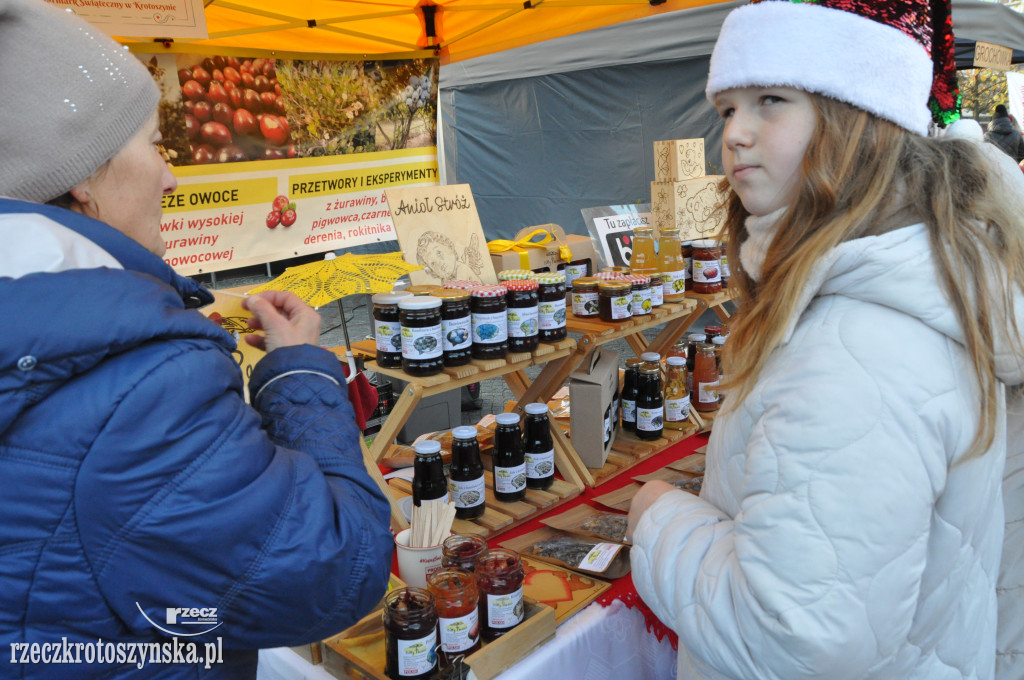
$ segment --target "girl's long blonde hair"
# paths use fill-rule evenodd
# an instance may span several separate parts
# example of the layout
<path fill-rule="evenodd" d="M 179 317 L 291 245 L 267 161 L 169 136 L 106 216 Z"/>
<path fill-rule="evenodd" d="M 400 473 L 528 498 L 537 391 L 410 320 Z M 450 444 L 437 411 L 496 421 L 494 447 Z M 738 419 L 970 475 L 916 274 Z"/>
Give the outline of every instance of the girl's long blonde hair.
<path fill-rule="evenodd" d="M 811 94 L 818 116 L 817 128 L 803 162 L 803 178 L 796 195 L 781 218 L 766 255 L 760 278 L 756 283 L 737 266 L 730 283 L 739 293 L 738 311 L 730 322 L 731 333 L 725 356 L 729 375 L 727 387 L 737 393 L 731 404 L 738 404 L 750 391 L 774 348 L 778 345 L 813 266 L 829 251 L 843 242 L 921 222 L 926 223 L 941 287 L 963 330 L 966 349 L 976 372 L 981 395 L 979 427 L 967 457 L 979 455 L 991 446 L 995 432 L 1000 385 L 995 373 L 994 334 L 1004 333 L 1019 356 L 1022 345 L 1017 335 L 1012 300 L 1017 285 L 1024 288 L 1024 216 L 1016 214 L 973 141 L 939 140 L 916 136 L 893 124 L 841 102 Z M 727 191 L 725 233 L 729 261 L 739 264 L 739 247 L 747 237 L 745 220 L 748 215 L 736 194 L 723 182 Z"/>

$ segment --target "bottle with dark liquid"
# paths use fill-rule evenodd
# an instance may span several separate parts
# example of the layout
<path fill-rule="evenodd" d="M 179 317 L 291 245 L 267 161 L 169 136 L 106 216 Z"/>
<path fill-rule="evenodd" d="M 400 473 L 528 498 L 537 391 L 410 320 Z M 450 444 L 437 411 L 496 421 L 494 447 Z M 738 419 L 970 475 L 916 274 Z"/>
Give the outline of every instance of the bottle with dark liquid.
<path fill-rule="evenodd" d="M 503 503 L 521 500 L 525 495 L 526 487 L 526 469 L 519 415 L 515 413 L 501 413 L 496 416 L 496 425 L 493 458 L 494 486 L 495 498 Z"/>
<path fill-rule="evenodd" d="M 449 489 L 456 508 L 456 518 L 461 519 L 472 519 L 482 516 L 485 510 L 485 483 L 484 468 L 481 461 L 476 428 L 471 426 L 460 426 L 453 429 L 452 456 L 449 474 Z"/>
<path fill-rule="evenodd" d="M 526 468 L 526 488 L 543 490 L 552 486 L 554 479 L 554 448 L 548 416 L 549 410 L 546 403 L 529 403 L 525 408 L 524 448 Z"/>
<path fill-rule="evenodd" d="M 448 500 L 448 486 L 444 471 L 440 442 L 432 440 L 426 440 L 414 444 L 414 474 L 412 485 L 414 506 L 420 506 L 423 501 L 430 501 L 440 499 Z"/>

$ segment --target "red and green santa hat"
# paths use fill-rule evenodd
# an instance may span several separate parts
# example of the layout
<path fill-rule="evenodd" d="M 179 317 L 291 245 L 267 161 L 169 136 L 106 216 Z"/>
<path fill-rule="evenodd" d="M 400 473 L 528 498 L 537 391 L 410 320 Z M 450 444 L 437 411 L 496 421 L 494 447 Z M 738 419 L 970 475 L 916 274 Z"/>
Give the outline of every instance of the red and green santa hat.
<path fill-rule="evenodd" d="M 926 136 L 932 119 L 945 125 L 959 118 L 959 96 L 956 81 L 950 0 L 782 0 L 756 0 L 731 12 L 724 22 L 711 58 L 706 94 L 711 102 L 717 93 L 734 88 L 750 86 L 789 86 L 844 101 L 916 133 Z"/>

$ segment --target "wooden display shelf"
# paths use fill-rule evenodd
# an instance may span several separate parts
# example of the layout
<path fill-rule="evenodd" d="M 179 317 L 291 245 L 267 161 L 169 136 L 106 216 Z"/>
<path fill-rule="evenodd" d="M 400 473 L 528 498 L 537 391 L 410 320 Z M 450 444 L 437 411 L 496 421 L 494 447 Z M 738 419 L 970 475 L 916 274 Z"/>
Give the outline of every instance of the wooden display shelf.
<path fill-rule="evenodd" d="M 621 429 L 617 434 L 611 450 L 604 466 L 600 468 L 590 468 L 583 466 L 581 461 L 578 472 L 588 486 L 596 487 L 626 472 L 645 460 L 663 451 L 678 442 L 698 432 L 698 426 L 687 420 L 685 428 L 680 430 L 664 429 L 662 436 L 656 440 L 647 441 L 639 439 L 634 435 Z"/>

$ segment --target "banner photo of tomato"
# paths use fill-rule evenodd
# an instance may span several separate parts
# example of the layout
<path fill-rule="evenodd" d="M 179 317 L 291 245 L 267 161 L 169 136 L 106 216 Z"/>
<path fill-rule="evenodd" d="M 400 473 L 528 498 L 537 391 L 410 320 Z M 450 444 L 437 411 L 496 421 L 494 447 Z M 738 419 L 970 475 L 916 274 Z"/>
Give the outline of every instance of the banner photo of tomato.
<path fill-rule="evenodd" d="M 182 275 L 205 273 L 397 238 L 383 191 L 390 186 L 438 185 L 436 126 L 438 61 L 433 59 L 378 61 L 283 60 L 183 54 L 140 55 L 160 87 L 161 152 L 179 181 L 177 192 L 164 197 L 165 260 Z"/>

